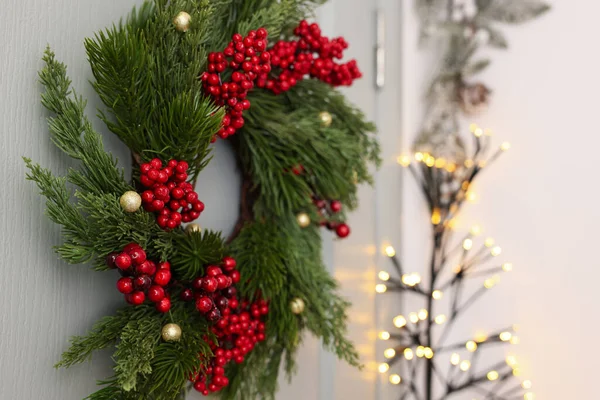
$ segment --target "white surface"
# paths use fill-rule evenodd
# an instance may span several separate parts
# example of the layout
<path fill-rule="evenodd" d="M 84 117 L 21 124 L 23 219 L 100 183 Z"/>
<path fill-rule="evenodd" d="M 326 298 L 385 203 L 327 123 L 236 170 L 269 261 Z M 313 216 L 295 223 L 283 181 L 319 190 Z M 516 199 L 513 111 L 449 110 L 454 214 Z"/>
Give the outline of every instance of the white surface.
<path fill-rule="evenodd" d="M 492 67 L 480 78 L 494 90 L 489 113 L 473 121 L 494 130 L 497 145 L 508 140 L 514 147 L 477 180 L 476 191 L 480 196 L 478 203 L 466 207 L 457 230 L 465 230 L 474 223 L 482 224 L 486 235 L 494 237 L 503 250 L 502 257 L 514 263 L 515 271 L 510 275 L 504 275 L 501 284 L 465 316 L 460 333 L 471 334 L 480 329 L 489 331 L 519 322 L 521 343 L 516 349 L 524 374 L 532 379 L 537 400 L 590 399 L 598 398 L 595 386 L 596 362 L 600 355 L 595 343 L 600 322 L 597 285 L 600 275 L 594 251 L 597 247 L 600 212 L 597 205 L 597 152 L 600 145 L 597 120 L 600 60 L 596 43 L 600 30 L 597 20 L 600 6 L 597 2 L 578 0 L 569 2 L 553 0 L 551 12 L 536 21 L 517 27 L 501 27 L 508 35 L 509 51 L 491 51 Z M 403 20 L 403 143 L 406 150 L 421 121 L 421 100 L 431 65 L 427 57 L 428 50 L 418 50 L 416 46 L 417 20 L 407 5 Z M 407 176 L 403 199 L 402 252 L 407 263 L 424 266 L 427 250 L 423 228 L 427 216 L 411 178 Z"/>

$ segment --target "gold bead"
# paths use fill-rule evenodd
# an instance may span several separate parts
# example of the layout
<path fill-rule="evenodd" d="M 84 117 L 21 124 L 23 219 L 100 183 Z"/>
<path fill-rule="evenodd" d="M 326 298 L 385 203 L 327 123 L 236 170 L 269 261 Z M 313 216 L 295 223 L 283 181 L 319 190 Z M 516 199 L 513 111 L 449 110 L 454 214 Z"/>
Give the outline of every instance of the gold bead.
<path fill-rule="evenodd" d="M 200 233 L 202 230 L 199 224 L 193 223 L 191 223 L 187 225 L 185 229 L 185 233 L 188 235 L 190 235 L 197 232 Z"/>
<path fill-rule="evenodd" d="M 306 213 L 299 213 L 296 217 L 297 222 L 300 227 L 304 228 L 308 227 L 311 223 L 311 221 L 310 216 Z"/>
<path fill-rule="evenodd" d="M 304 310 L 305 309 L 305 305 L 304 301 L 300 298 L 294 298 L 290 303 L 290 307 L 292 312 L 297 315 L 301 314 Z"/>
<path fill-rule="evenodd" d="M 123 210 L 130 213 L 136 212 L 141 206 L 142 202 L 142 198 L 137 192 L 133 191 L 126 191 L 120 198 L 120 204 Z"/>
<path fill-rule="evenodd" d="M 319 118 L 323 127 L 329 127 L 332 123 L 333 119 L 331 114 L 329 112 L 325 111 L 319 113 Z"/>
<path fill-rule="evenodd" d="M 182 333 L 180 326 L 174 323 L 170 323 L 166 325 L 162 328 L 162 330 L 161 335 L 163 340 L 167 342 L 179 341 L 181 337 Z"/>
<path fill-rule="evenodd" d="M 189 30 L 191 20 L 191 16 L 186 12 L 182 11 L 174 18 L 173 22 L 177 30 L 181 32 L 185 32 Z"/>

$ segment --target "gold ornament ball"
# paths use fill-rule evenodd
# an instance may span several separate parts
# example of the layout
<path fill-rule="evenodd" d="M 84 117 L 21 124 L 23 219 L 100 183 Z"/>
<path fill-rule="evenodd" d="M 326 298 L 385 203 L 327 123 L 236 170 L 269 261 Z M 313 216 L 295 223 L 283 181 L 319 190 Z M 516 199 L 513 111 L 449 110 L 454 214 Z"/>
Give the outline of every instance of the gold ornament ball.
<path fill-rule="evenodd" d="M 162 330 L 161 335 L 164 341 L 169 342 L 179 341 L 181 337 L 182 333 L 180 326 L 174 323 L 170 323 L 166 325 L 162 328 Z"/>
<path fill-rule="evenodd" d="M 333 118 L 332 116 L 329 112 L 325 111 L 324 111 L 319 114 L 319 118 L 323 127 L 328 127 L 332 124 Z"/>
<path fill-rule="evenodd" d="M 311 220 L 309 215 L 305 213 L 299 213 L 296 217 L 298 223 L 300 227 L 304 228 L 308 227 L 311 223 Z"/>
<path fill-rule="evenodd" d="M 300 298 L 294 298 L 290 303 L 290 307 L 292 312 L 297 315 L 301 314 L 304 310 L 305 309 L 305 305 L 304 301 Z"/>
<path fill-rule="evenodd" d="M 191 234 L 196 232 L 200 233 L 202 229 L 201 228 L 199 224 L 194 223 L 190 223 L 186 226 L 185 230 L 186 234 L 190 235 Z"/>
<path fill-rule="evenodd" d="M 137 192 L 133 191 L 126 191 L 120 198 L 120 204 L 123 210 L 130 213 L 136 212 L 140 208 L 142 204 L 142 198 Z"/>
<path fill-rule="evenodd" d="M 174 18 L 173 22 L 177 30 L 181 32 L 185 32 L 189 29 L 191 21 L 191 16 L 186 12 L 182 11 Z"/>

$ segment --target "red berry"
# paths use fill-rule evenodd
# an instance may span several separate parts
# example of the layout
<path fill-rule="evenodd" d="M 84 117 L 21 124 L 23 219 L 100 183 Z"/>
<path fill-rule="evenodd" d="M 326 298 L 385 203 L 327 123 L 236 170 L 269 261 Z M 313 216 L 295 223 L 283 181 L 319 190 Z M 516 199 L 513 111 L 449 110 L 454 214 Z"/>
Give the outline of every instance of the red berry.
<path fill-rule="evenodd" d="M 136 290 L 144 291 L 151 287 L 152 281 L 150 277 L 146 275 L 142 275 L 135 278 L 134 282 L 134 286 Z"/>
<path fill-rule="evenodd" d="M 137 248 L 129 252 L 129 254 L 132 260 L 136 265 L 140 265 L 141 264 L 145 261 L 147 256 L 144 250 L 140 248 Z"/>
<path fill-rule="evenodd" d="M 229 301 L 229 305 L 230 309 L 237 309 L 239 305 L 239 304 L 238 300 L 235 298 L 231 298 Z"/>
<path fill-rule="evenodd" d="M 336 227 L 336 233 L 338 237 L 342 238 L 346 238 L 350 233 L 350 229 L 348 225 L 344 223 L 340 224 Z"/>
<path fill-rule="evenodd" d="M 202 213 L 200 212 L 204 211 L 205 206 L 204 203 L 199 200 L 197 200 L 193 205 L 193 210 L 197 212 L 198 212 Z"/>
<path fill-rule="evenodd" d="M 333 200 L 330 205 L 331 211 L 334 213 L 340 212 L 342 208 L 342 204 L 341 202 L 337 200 Z"/>
<path fill-rule="evenodd" d="M 221 274 L 217 276 L 216 276 L 218 287 L 218 289 L 224 289 L 230 286 L 230 283 L 228 277 L 222 274 Z"/>
<path fill-rule="evenodd" d="M 115 261 L 116 261 L 116 257 L 117 257 L 119 253 L 115 252 L 112 252 L 106 256 L 105 261 L 107 265 L 110 269 L 114 269 L 117 268 Z"/>
<path fill-rule="evenodd" d="M 236 268 L 236 261 L 234 258 L 227 256 L 222 259 L 223 267 L 225 271 L 230 271 Z"/>
<path fill-rule="evenodd" d="M 133 290 L 133 282 L 131 278 L 127 277 L 122 277 L 124 278 L 120 278 L 117 282 L 117 288 L 120 293 L 127 294 L 131 293 Z"/>
<path fill-rule="evenodd" d="M 206 271 L 206 275 L 210 277 L 217 277 L 217 276 L 222 274 L 222 269 L 217 266 L 211 265 L 207 267 Z"/>
<path fill-rule="evenodd" d="M 240 275 L 239 271 L 235 270 L 231 272 L 230 276 L 232 279 L 233 283 L 238 283 L 240 280 Z"/>
<path fill-rule="evenodd" d="M 203 278 L 201 277 L 196 277 L 192 282 L 192 286 L 194 290 L 199 291 L 202 289 Z"/>
<path fill-rule="evenodd" d="M 218 308 L 214 307 L 216 308 L 211 309 L 206 316 L 206 317 L 210 322 L 214 322 L 218 321 L 221 317 L 221 313 Z"/>
<path fill-rule="evenodd" d="M 138 249 L 142 249 L 142 247 L 137 243 L 133 242 L 128 244 L 124 247 L 123 252 L 128 253 L 128 254 L 132 251 Z"/>
<path fill-rule="evenodd" d="M 129 269 L 132 263 L 132 260 L 130 256 L 126 253 L 120 253 L 115 259 L 115 265 L 120 269 L 125 270 Z"/>
<path fill-rule="evenodd" d="M 162 312 L 160 313 L 165 313 L 169 311 L 171 307 L 171 302 L 169 298 L 165 297 L 162 299 L 157 303 L 156 302 L 156 307 L 157 311 Z"/>
<path fill-rule="evenodd" d="M 136 271 L 135 271 L 137 275 L 145 275 L 152 276 L 156 272 L 156 268 L 155 264 L 151 261 L 147 260 L 142 263 L 136 267 Z"/>
<path fill-rule="evenodd" d="M 159 264 L 159 269 L 163 269 L 170 270 L 171 268 L 171 266 L 169 262 L 168 261 L 164 261 Z"/>
<path fill-rule="evenodd" d="M 169 282 L 171 278 L 171 273 L 169 270 L 165 269 L 159 269 L 161 270 L 157 271 L 154 277 L 154 283 L 160 286 L 166 286 Z"/>
<path fill-rule="evenodd" d="M 209 297 L 203 296 L 204 297 L 199 297 L 196 301 L 196 308 L 199 312 L 203 313 L 207 313 L 211 310 L 213 306 L 213 302 Z"/>
<path fill-rule="evenodd" d="M 160 159 L 156 158 L 155 158 L 150 161 L 151 166 L 155 169 L 158 169 L 162 167 L 162 161 Z"/>
<path fill-rule="evenodd" d="M 174 188 L 171 192 L 171 196 L 176 199 L 180 199 L 185 195 L 184 191 L 180 188 Z"/>
<path fill-rule="evenodd" d="M 148 293 L 149 300 L 156 303 L 157 302 L 161 300 L 165 297 L 165 293 L 164 289 L 160 286 L 154 285 L 149 288 Z"/>
<path fill-rule="evenodd" d="M 206 390 L 206 386 L 204 382 L 200 381 L 196 381 L 194 384 L 194 389 L 199 392 L 203 392 Z M 207 392 L 206 394 L 208 394 Z"/>
<path fill-rule="evenodd" d="M 194 298 L 193 290 L 187 289 L 181 292 L 181 299 L 186 302 L 192 301 Z"/>
<path fill-rule="evenodd" d="M 143 292 L 139 291 L 136 291 L 132 293 L 131 292 L 130 299 L 131 304 L 136 305 L 140 305 L 144 303 L 145 299 L 145 295 Z"/>
<path fill-rule="evenodd" d="M 215 303 L 215 304 L 219 310 L 223 311 L 223 310 L 227 309 L 229 304 L 229 300 L 227 298 L 223 297 L 218 297 Z"/>
<path fill-rule="evenodd" d="M 202 289 L 206 291 L 207 292 L 211 293 L 216 291 L 218 287 L 218 283 L 216 279 L 212 277 L 207 277 L 203 279 L 202 284 Z"/>

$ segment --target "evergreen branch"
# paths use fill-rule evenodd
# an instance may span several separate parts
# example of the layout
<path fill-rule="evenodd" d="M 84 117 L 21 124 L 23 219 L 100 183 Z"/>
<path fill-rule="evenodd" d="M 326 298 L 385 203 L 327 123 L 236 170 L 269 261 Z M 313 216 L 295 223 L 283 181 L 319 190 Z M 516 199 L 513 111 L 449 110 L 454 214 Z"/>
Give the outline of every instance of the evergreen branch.
<path fill-rule="evenodd" d="M 123 329 L 129 321 L 144 319 L 150 314 L 156 313 L 151 307 L 125 307 L 120 310 L 113 316 L 105 317 L 95 324 L 89 333 L 84 336 L 76 336 L 71 339 L 71 345 L 69 349 L 63 353 L 61 361 L 55 365 L 55 368 L 67 368 L 90 359 L 94 351 L 102 349 L 116 343 Z"/>
<path fill-rule="evenodd" d="M 202 233 L 194 232 L 188 235 L 179 235 L 175 237 L 172 245 L 174 252 L 170 259 L 172 264 L 172 268 L 179 280 L 191 280 L 204 274 L 204 267 L 208 264 L 215 264 L 220 262 L 224 254 L 223 241 L 220 233 L 209 231 Z"/>
<path fill-rule="evenodd" d="M 161 322 L 160 318 L 155 314 L 128 322 L 120 332 L 120 340 L 114 355 L 116 362 L 114 369 L 117 384 L 125 391 L 135 390 L 138 380 L 138 374 L 142 380 L 152 372 L 152 364 L 154 357 L 154 353 L 160 340 Z"/>
<path fill-rule="evenodd" d="M 55 60 L 54 54 L 48 47 L 43 58 L 46 65 L 40 72 L 40 80 L 46 89 L 42 96 L 42 104 L 50 111 L 56 114 L 54 118 L 49 118 L 49 126 L 52 140 L 60 149 L 73 158 L 81 161 L 83 179 L 77 181 L 87 190 L 98 194 L 105 193 L 122 193 L 128 189 L 122 169 L 117 168 L 116 162 L 103 148 L 101 136 L 93 130 L 89 121 L 84 115 L 85 101 L 72 92 L 69 88 L 71 83 L 66 74 L 66 69 L 65 65 Z"/>

